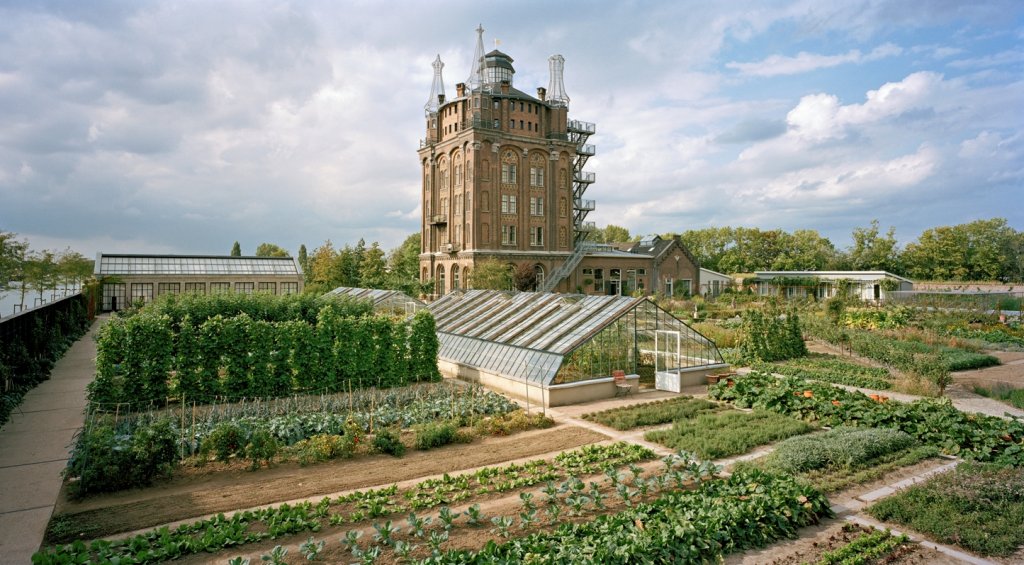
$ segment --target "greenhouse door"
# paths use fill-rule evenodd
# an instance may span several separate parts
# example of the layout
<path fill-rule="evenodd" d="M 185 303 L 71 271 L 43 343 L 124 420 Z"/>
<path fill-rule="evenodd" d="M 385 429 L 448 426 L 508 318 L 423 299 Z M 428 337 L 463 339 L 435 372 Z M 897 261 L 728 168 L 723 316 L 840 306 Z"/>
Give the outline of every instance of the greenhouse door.
<path fill-rule="evenodd" d="M 679 393 L 681 389 L 680 362 L 680 331 L 658 330 L 655 333 L 655 379 L 656 389 Z"/>

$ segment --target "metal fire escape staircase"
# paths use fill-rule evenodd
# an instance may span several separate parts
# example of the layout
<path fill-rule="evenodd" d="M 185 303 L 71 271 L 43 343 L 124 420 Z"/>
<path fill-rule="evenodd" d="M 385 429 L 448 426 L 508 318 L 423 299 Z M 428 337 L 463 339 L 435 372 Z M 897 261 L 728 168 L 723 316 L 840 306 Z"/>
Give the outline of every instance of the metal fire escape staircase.
<path fill-rule="evenodd" d="M 586 161 L 596 153 L 594 145 L 585 143 L 595 131 L 595 124 L 571 119 L 567 125 L 568 139 L 576 146 L 576 155 L 573 162 L 573 211 L 574 251 L 564 262 L 547 277 L 538 289 L 539 292 L 552 292 L 557 285 L 574 271 L 586 254 L 597 246 L 585 238 L 596 228 L 594 222 L 584 221 L 590 211 L 595 210 L 595 201 L 582 198 L 586 191 L 595 180 L 595 173 L 583 171 Z"/>

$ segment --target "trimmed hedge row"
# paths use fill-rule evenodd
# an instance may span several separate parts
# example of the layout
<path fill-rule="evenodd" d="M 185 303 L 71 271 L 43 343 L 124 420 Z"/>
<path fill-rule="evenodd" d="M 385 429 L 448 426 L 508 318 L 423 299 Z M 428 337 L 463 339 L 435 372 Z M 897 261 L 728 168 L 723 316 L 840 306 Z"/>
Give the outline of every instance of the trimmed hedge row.
<path fill-rule="evenodd" d="M 200 321 L 185 315 L 179 321 L 158 308 L 131 316 L 113 318 L 101 331 L 98 342 L 97 375 L 88 392 L 90 402 L 102 404 L 129 404 L 138 407 L 164 403 L 170 397 L 202 403 L 218 398 L 263 398 L 284 396 L 299 392 L 333 393 L 361 386 L 387 387 L 440 380 L 436 359 L 438 349 L 434 320 L 429 312 L 421 311 L 408 321 L 376 316 L 351 317 L 329 303 L 319 310 L 315 324 L 300 320 L 271 321 L 254 318 L 245 312 L 229 317 L 219 314 Z"/>
<path fill-rule="evenodd" d="M 27 392 L 48 378 L 53 365 L 78 338 L 85 333 L 91 324 L 86 297 L 82 295 L 76 295 L 0 321 L 0 426 L 6 423 L 11 413 L 20 403 Z"/>

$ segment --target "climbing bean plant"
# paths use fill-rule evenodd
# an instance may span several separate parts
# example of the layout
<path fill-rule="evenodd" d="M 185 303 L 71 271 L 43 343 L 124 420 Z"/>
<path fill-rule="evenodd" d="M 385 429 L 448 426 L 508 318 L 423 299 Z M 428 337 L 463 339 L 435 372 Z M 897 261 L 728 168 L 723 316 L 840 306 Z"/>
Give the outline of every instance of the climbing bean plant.
<path fill-rule="evenodd" d="M 272 309 L 275 314 L 268 319 L 253 317 L 254 308 L 213 308 L 201 301 L 196 317 L 165 307 L 146 310 L 127 317 L 114 317 L 102 330 L 98 339 L 97 376 L 89 388 L 89 400 L 100 408 L 129 410 L 163 404 L 170 399 L 202 404 L 216 399 L 267 398 L 305 392 L 326 393 L 340 392 L 361 386 L 398 386 L 441 379 L 436 367 L 438 345 L 432 316 L 426 310 L 407 320 L 369 314 L 327 301 L 311 322 L 302 308 L 294 307 L 295 319 L 279 319 L 282 308 Z M 272 304 L 272 297 L 260 297 L 260 303 Z"/>

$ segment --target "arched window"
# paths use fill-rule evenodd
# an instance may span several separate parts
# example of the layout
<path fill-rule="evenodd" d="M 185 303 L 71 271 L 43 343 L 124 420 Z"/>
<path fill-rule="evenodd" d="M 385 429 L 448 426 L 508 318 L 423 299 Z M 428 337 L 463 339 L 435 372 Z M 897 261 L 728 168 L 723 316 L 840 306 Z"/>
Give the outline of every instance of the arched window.
<path fill-rule="evenodd" d="M 451 290 L 454 291 L 460 290 L 460 269 L 458 265 L 453 265 L 451 268 L 451 283 L 452 285 Z"/>
<path fill-rule="evenodd" d="M 517 184 L 517 172 L 518 158 L 515 152 L 511 150 L 507 150 L 502 154 L 501 177 L 501 182 L 508 184 Z"/>
<path fill-rule="evenodd" d="M 464 285 L 468 288 L 470 287 L 471 283 L 470 270 L 468 266 L 463 268 L 463 272 L 462 270 L 463 275 L 461 280 L 462 280 Z"/>
<path fill-rule="evenodd" d="M 438 265 L 436 273 L 437 273 L 435 281 L 435 294 L 439 297 L 444 295 L 446 291 L 445 280 L 445 270 L 442 265 Z"/>
<path fill-rule="evenodd" d="M 536 288 L 540 288 L 543 284 L 545 279 L 545 272 L 543 266 L 537 263 L 534 267 L 535 279 Z"/>

